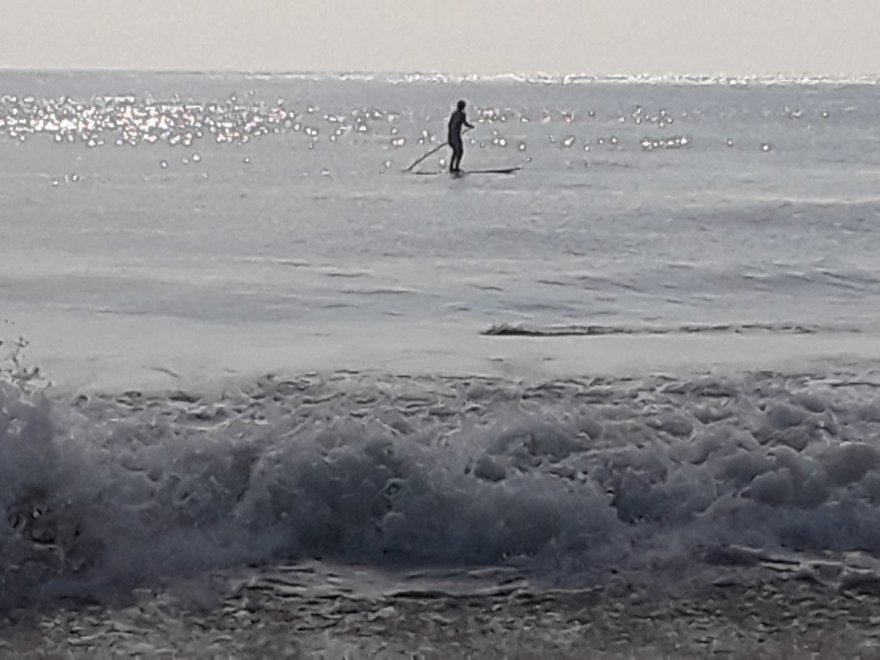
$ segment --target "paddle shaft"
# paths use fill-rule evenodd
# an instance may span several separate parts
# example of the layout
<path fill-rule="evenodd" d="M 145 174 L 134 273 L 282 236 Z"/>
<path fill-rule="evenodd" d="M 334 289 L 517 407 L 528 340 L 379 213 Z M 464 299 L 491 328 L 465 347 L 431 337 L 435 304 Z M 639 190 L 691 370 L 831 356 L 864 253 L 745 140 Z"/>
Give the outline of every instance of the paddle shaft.
<path fill-rule="evenodd" d="M 412 163 L 409 167 L 404 170 L 404 172 L 409 172 L 419 164 L 432 155 L 441 149 L 449 145 L 448 141 L 447 141 L 431 150 L 422 156 Z M 472 128 L 465 128 L 464 133 L 468 132 Z"/>

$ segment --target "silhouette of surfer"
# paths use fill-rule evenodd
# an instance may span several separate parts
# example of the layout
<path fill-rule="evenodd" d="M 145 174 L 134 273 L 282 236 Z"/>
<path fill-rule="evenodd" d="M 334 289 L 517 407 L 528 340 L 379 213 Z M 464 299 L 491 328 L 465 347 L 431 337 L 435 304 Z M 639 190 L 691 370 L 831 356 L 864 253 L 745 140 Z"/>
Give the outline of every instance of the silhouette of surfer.
<path fill-rule="evenodd" d="M 455 174 L 460 173 L 460 164 L 463 154 L 462 127 L 465 126 L 473 130 L 474 126 L 467 121 L 465 110 L 466 104 L 465 100 L 459 100 L 456 109 L 450 117 L 448 125 L 448 143 L 452 150 L 452 155 L 449 167 L 449 172 Z"/>

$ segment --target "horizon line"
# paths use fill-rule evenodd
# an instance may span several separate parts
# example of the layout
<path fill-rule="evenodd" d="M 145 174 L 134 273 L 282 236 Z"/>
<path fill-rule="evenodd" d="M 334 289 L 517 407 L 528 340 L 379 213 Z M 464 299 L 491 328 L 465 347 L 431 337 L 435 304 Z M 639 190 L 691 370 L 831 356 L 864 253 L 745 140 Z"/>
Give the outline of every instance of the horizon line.
<path fill-rule="evenodd" d="M 268 69 L 233 69 L 139 68 L 108 66 L 91 68 L 69 67 L 23 67 L 0 64 L 0 73 L 45 74 L 78 74 L 101 73 L 161 75 L 194 75 L 269 76 L 314 79 L 371 79 L 380 78 L 390 82 L 449 82 L 453 83 L 502 81 L 573 84 L 595 82 L 668 82 L 675 81 L 697 83 L 733 83 L 737 82 L 772 83 L 880 83 L 880 74 L 794 73 L 779 72 L 774 74 L 693 73 L 595 73 L 573 72 L 563 73 L 543 72 L 463 73 L 435 70 L 420 71 L 350 70 L 329 71 Z"/>

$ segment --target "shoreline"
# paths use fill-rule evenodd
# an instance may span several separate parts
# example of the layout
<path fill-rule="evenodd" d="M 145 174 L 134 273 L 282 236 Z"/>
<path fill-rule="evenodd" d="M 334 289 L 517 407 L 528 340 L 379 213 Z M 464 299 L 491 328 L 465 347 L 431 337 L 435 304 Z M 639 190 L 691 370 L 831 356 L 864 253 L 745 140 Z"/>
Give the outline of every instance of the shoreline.
<path fill-rule="evenodd" d="M 45 316 L 22 316 L 3 337 L 6 350 L 16 335 L 28 342 L 19 357 L 26 368 L 38 367 L 59 394 L 113 392 L 140 389 L 151 393 L 172 390 L 210 390 L 231 382 L 245 383 L 269 374 L 329 373 L 349 371 L 366 374 L 453 377 L 481 377 L 531 381 L 585 376 L 628 378 L 668 373 L 682 376 L 767 371 L 822 374 L 880 363 L 880 336 L 873 332 L 834 331 L 799 334 L 756 330 L 721 333 L 683 333 L 526 336 L 484 334 L 485 327 L 426 322 L 333 324 L 266 323 L 246 325 L 198 323 L 154 317 Z"/>

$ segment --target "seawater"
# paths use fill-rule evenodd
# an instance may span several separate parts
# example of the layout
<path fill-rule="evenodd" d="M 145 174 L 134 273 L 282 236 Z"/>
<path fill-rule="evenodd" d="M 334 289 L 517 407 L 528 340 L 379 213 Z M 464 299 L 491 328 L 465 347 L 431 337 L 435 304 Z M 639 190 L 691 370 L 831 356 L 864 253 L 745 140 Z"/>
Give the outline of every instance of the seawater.
<path fill-rule="evenodd" d="M 0 393 L 0 600 L 6 607 L 70 597 L 91 598 L 230 567 L 321 559 L 368 566 L 515 568 L 559 587 L 594 584 L 625 572 L 669 579 L 685 565 L 709 582 L 734 559 L 879 552 L 878 344 L 878 89 L 872 81 L 655 79 L 649 80 L 22 72 L 0 72 L 0 292 L 5 382 Z M 443 148 L 408 175 L 409 164 L 445 140 L 445 119 L 459 97 L 470 102 L 464 169 L 522 166 L 515 175 L 446 178 Z"/>

